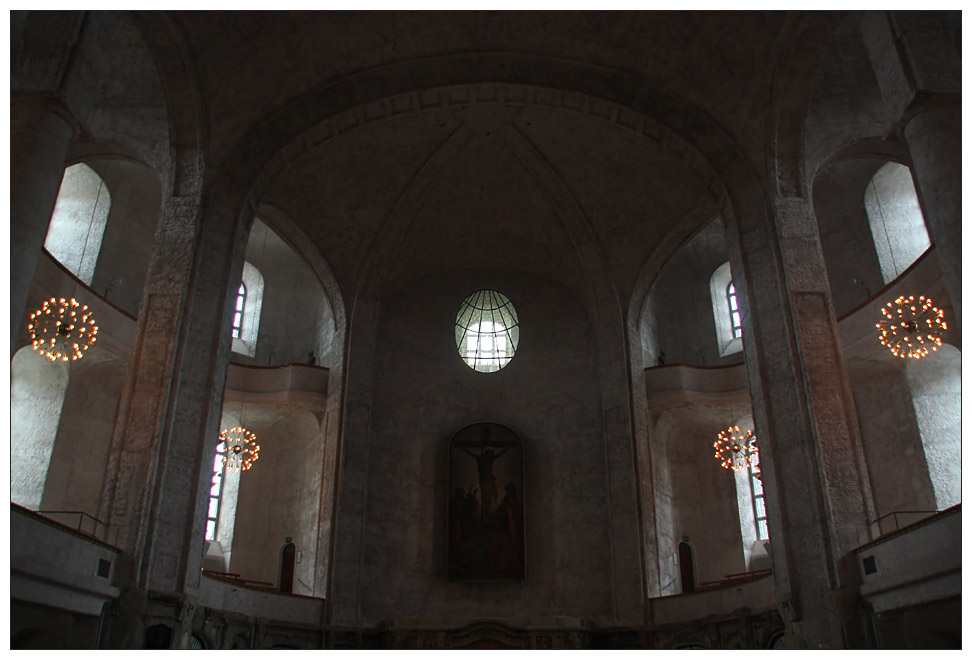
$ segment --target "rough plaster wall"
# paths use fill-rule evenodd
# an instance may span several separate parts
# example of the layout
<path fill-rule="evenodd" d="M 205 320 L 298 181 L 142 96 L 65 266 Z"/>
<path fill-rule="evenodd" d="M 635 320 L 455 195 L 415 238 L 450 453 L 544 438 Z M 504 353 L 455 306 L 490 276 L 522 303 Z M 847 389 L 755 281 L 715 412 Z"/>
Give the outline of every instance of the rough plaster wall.
<path fill-rule="evenodd" d="M 887 163 L 874 176 L 866 189 L 865 206 L 870 223 L 870 227 L 881 266 L 882 275 L 886 283 L 894 280 L 927 250 L 930 243 L 910 171 L 907 167 L 896 163 Z"/>
<path fill-rule="evenodd" d="M 892 130 L 892 114 L 884 100 L 874 75 L 871 62 L 860 33 L 861 13 L 850 13 L 832 36 L 822 59 L 816 69 L 811 99 L 806 121 L 807 171 L 814 172 L 838 150 L 862 138 L 869 137 L 884 139 Z"/>
<path fill-rule="evenodd" d="M 167 111 L 167 103 L 156 65 L 155 54 L 148 49 L 134 20 L 124 13 L 92 12 L 86 16 L 86 30 L 79 54 L 81 62 L 67 81 L 66 100 L 91 134 L 134 150 L 136 158 L 145 162 L 160 174 L 170 172 L 173 141 L 177 136 L 170 134 L 171 112 L 179 112 L 170 106 Z"/>
<path fill-rule="evenodd" d="M 369 445 L 366 517 L 364 523 L 360 599 L 363 616 L 373 620 L 405 616 L 496 617 L 555 615 L 610 617 L 612 572 L 604 440 L 592 330 L 588 316 L 570 292 L 543 280 L 504 273 L 474 276 L 457 272 L 422 281 L 387 298 L 379 323 L 375 381 L 373 430 L 368 438 L 355 439 Z M 446 583 L 447 442 L 456 430 L 474 421 L 494 421 L 510 426 L 523 440 L 526 567 L 526 583 Z M 521 327 L 518 353 L 502 371 L 484 374 L 473 371 L 459 358 L 454 339 L 455 312 L 466 295 L 488 283 L 509 297 L 517 309 Z"/>
<path fill-rule="evenodd" d="M 935 500 L 921 443 L 920 431 L 911 399 L 911 395 L 904 370 L 905 366 L 899 359 L 889 358 L 882 361 L 857 359 L 848 360 L 848 368 L 877 517 L 900 511 L 931 510 L 935 508 Z"/>
<path fill-rule="evenodd" d="M 69 381 L 70 367 L 67 363 L 51 361 L 40 356 L 29 347 L 25 347 L 16 353 L 11 364 L 10 423 L 11 457 L 10 471 L 11 483 L 11 501 L 36 511 L 40 507 L 62 408 Z"/>
<path fill-rule="evenodd" d="M 235 527 L 239 497 L 239 489 L 242 476 L 239 472 L 229 470 L 224 472 L 222 479 L 217 523 L 216 540 L 220 545 L 219 549 L 222 553 L 224 560 L 224 570 L 229 571 L 232 564 L 232 560 L 235 532 Z M 221 428 L 232 428 L 239 423 L 235 421 L 232 422 L 224 415 Z"/>
<path fill-rule="evenodd" d="M 42 504 L 45 510 L 83 511 L 97 517 L 105 475 L 105 469 L 124 383 L 126 363 L 123 359 L 103 349 L 96 344 L 88 351 L 83 359 L 72 364 L 72 372 L 62 411 Z"/>
<path fill-rule="evenodd" d="M 296 547 L 302 554 L 301 563 L 296 564 L 293 589 L 295 593 L 313 595 L 318 572 L 326 571 L 327 557 L 317 558 L 318 537 L 322 532 L 319 522 L 319 503 L 322 497 L 322 490 L 326 487 L 325 480 L 333 481 L 333 473 L 325 472 L 325 426 L 322 422 L 317 428 L 317 433 L 306 446 L 306 453 L 300 483 L 301 488 L 300 497 L 301 505 L 298 510 L 298 535 L 294 537 Z M 312 421 L 307 419 L 308 425 Z"/>
<path fill-rule="evenodd" d="M 673 502 L 676 512 L 675 538 L 679 540 L 688 536 L 695 555 L 697 582 L 721 580 L 725 575 L 745 571 L 746 567 L 740 530 L 734 474 L 723 468 L 713 456 L 712 444 L 722 426 L 708 408 L 693 405 L 680 407 L 673 413 L 677 420 L 667 444 L 673 488 Z"/>
<path fill-rule="evenodd" d="M 111 207 L 101 246 L 97 265 L 91 285 L 95 291 L 133 316 L 137 316 L 148 266 L 151 257 L 155 232 L 161 209 L 161 191 L 157 175 L 146 166 L 132 161 L 116 159 L 92 164 L 104 176 L 111 191 Z"/>
<path fill-rule="evenodd" d="M 255 220 L 247 247 L 246 260 L 259 269 L 264 278 L 264 292 L 255 360 L 257 364 L 307 363 L 309 353 L 313 351 L 318 359 L 330 348 L 323 343 L 328 336 L 333 336 L 334 321 L 322 285 L 304 261 L 266 225 L 259 220 Z"/>
<path fill-rule="evenodd" d="M 646 366 L 653 366 L 659 352 L 664 352 L 666 364 L 682 363 L 711 366 L 739 362 L 742 358 L 741 351 L 720 358 L 710 291 L 710 279 L 715 270 L 729 259 L 721 220 L 715 219 L 676 251 L 662 269 L 650 291 L 645 308 L 651 310 L 651 315 L 645 312 L 642 323 L 653 317 L 655 330 L 643 325 L 642 335 L 655 338 L 648 345 Z"/>
<path fill-rule="evenodd" d="M 860 158 L 835 163 L 815 178 L 813 190 L 814 209 L 834 307 L 839 318 L 866 301 L 884 286 L 880 267 L 864 203 L 866 188 L 873 174 L 885 161 L 874 158 Z"/>
<path fill-rule="evenodd" d="M 751 479 L 751 473 L 748 469 L 733 472 L 739 519 L 739 526 L 746 570 L 753 570 L 751 563 L 754 546 L 758 540 L 754 504 L 754 494 Z M 747 414 L 736 421 L 735 425 L 739 426 L 742 431 L 749 430 L 755 430 L 755 424 L 751 414 Z"/>
<path fill-rule="evenodd" d="M 676 526 L 676 503 L 671 469 L 672 465 L 667 459 L 667 445 L 673 434 L 677 425 L 678 415 L 671 411 L 662 410 L 657 416 L 653 430 L 649 435 L 648 449 L 652 454 L 655 517 L 656 529 L 656 547 L 647 549 L 648 561 L 657 560 L 659 565 L 659 595 L 669 595 L 680 591 L 679 570 L 673 559 L 677 551 L 678 539 Z"/>
<path fill-rule="evenodd" d="M 285 407 L 248 404 L 243 417 L 245 426 L 256 434 L 261 456 L 249 471 L 241 473 L 230 569 L 248 579 L 263 581 L 278 585 L 281 553 L 286 537 L 292 538 L 297 550 L 302 552 L 302 562 L 295 566 L 294 592 L 308 594 L 312 590 L 299 584 L 313 585 L 317 525 L 316 514 L 320 495 L 321 473 L 307 466 L 319 452 L 315 448 L 322 443 L 318 421 L 312 413 Z"/>
<path fill-rule="evenodd" d="M 907 381 L 912 391 L 912 403 L 921 437 L 927 467 L 934 492 L 937 510 L 943 510 L 962 501 L 961 485 L 961 355 L 957 349 L 947 344 L 919 361 L 909 360 L 906 367 Z"/>
<path fill-rule="evenodd" d="M 86 284 L 91 283 L 112 201 L 111 193 L 98 174 L 84 163 L 69 167 L 65 170 L 44 246 L 57 260 Z"/>

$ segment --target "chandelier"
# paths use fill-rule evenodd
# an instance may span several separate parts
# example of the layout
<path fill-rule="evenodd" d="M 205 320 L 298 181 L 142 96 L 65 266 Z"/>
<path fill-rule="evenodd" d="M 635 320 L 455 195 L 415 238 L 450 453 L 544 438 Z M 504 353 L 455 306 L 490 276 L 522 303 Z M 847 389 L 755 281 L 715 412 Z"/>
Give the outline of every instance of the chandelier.
<path fill-rule="evenodd" d="M 941 347 L 941 331 L 947 329 L 947 325 L 943 319 L 945 313 L 933 305 L 932 300 L 924 296 L 906 296 L 902 295 L 881 308 L 882 318 L 876 325 L 880 332 L 879 339 L 882 345 L 887 346 L 896 357 L 920 359 Z"/>
<path fill-rule="evenodd" d="M 756 437 L 752 430 L 741 431 L 739 426 L 731 426 L 719 433 L 717 441 L 712 445 L 716 451 L 715 456 L 720 461 L 723 468 L 735 471 L 747 470 L 758 461 L 758 449 L 756 445 Z"/>
<path fill-rule="evenodd" d="M 31 314 L 28 329 L 34 350 L 53 361 L 60 360 L 64 361 L 80 359 L 88 348 L 95 342 L 98 328 L 87 305 L 82 305 L 73 298 L 52 298 L 44 303 L 40 309 Z"/>
<path fill-rule="evenodd" d="M 229 429 L 223 429 L 220 433 L 220 441 L 223 447 L 224 462 L 226 469 L 236 472 L 248 470 L 259 457 L 260 446 L 256 442 L 256 435 L 240 426 Z"/>

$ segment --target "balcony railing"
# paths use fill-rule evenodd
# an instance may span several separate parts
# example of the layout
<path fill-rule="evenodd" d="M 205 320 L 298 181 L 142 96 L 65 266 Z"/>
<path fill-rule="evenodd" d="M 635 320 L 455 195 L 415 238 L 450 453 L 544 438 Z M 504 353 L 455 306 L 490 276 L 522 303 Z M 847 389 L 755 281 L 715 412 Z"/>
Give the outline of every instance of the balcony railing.
<path fill-rule="evenodd" d="M 872 539 L 876 539 L 883 535 L 897 531 L 900 529 L 939 512 L 936 510 L 908 510 L 904 511 L 896 511 L 888 513 L 869 523 L 869 527 Z"/>
<path fill-rule="evenodd" d="M 39 510 L 35 512 L 49 518 L 67 527 L 70 527 L 103 541 L 107 541 L 107 531 L 108 527 L 106 523 L 83 511 L 61 511 Z"/>

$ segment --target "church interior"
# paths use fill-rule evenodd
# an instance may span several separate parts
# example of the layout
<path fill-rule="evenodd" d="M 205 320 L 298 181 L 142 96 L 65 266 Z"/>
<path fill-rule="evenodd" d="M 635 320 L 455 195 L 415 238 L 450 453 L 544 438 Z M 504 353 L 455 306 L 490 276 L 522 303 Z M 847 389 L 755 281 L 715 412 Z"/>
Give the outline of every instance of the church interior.
<path fill-rule="evenodd" d="M 11 11 L 10 642 L 12 649 L 961 649 L 961 12 L 938 11 L 64 11 Z"/>

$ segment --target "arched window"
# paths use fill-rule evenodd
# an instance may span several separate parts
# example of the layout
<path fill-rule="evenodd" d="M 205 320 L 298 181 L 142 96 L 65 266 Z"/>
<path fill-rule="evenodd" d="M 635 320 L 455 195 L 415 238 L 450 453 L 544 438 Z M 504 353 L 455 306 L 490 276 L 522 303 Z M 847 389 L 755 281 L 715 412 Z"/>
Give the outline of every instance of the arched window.
<path fill-rule="evenodd" d="M 110 194 L 102 179 L 95 171 L 85 164 L 78 164 L 67 168 L 64 173 L 44 245 L 45 249 L 64 266 L 86 284 L 91 285 L 111 205 Z"/>
<path fill-rule="evenodd" d="M 717 268 L 710 279 L 710 292 L 717 343 L 720 356 L 725 356 L 742 351 L 742 332 L 741 319 L 742 313 L 733 283 L 728 261 Z"/>
<path fill-rule="evenodd" d="M 264 289 L 264 278 L 258 269 L 249 262 L 245 262 L 242 275 L 242 282 L 238 288 L 234 309 L 232 328 L 233 335 L 232 346 L 233 352 L 252 357 L 256 355 L 257 343 Z"/>
<path fill-rule="evenodd" d="M 232 338 L 239 338 L 242 325 L 243 315 L 245 305 L 246 293 L 246 287 L 242 282 L 238 290 L 232 326 Z"/>
<path fill-rule="evenodd" d="M 931 246 L 909 167 L 897 163 L 889 162 L 879 169 L 867 186 L 865 193 L 865 206 L 884 282 L 891 282 L 916 261 Z"/>

